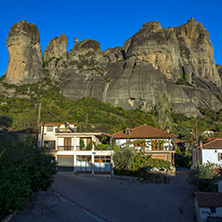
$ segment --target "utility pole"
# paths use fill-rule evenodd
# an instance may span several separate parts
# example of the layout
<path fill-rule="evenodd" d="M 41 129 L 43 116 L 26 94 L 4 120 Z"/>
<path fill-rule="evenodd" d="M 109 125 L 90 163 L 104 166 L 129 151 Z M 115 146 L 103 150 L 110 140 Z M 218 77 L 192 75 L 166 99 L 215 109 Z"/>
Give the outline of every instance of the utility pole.
<path fill-rule="evenodd" d="M 38 116 L 37 125 L 37 129 L 36 142 L 36 149 L 38 146 L 38 138 L 39 126 L 40 122 L 41 110 L 41 103 L 40 101 L 39 107 Z"/>
<path fill-rule="evenodd" d="M 40 120 L 41 112 L 41 103 L 40 101 L 39 108 L 38 115 L 37 126 L 38 131 L 39 129 Z"/>
<path fill-rule="evenodd" d="M 198 140 L 198 134 L 197 123 L 197 119 L 196 121 L 196 140 L 197 154 L 197 166 L 199 166 L 199 153 Z"/>
<path fill-rule="evenodd" d="M 197 119 L 196 122 L 196 142 L 197 156 L 197 186 L 199 192 L 199 154 L 198 139 L 198 134 L 197 123 Z"/>

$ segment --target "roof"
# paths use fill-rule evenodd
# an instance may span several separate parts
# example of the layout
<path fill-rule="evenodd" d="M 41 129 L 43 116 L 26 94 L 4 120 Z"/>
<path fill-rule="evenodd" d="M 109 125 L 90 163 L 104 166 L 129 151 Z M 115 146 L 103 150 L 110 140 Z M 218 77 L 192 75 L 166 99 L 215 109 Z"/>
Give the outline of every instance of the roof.
<path fill-rule="evenodd" d="M 119 132 L 112 135 L 112 137 L 119 138 L 135 138 L 144 138 L 142 139 L 149 138 L 172 138 L 176 137 L 173 133 L 169 133 L 166 131 L 154 127 L 145 124 L 138 127 L 134 128 L 130 130 L 130 134 L 128 134 L 128 135 L 124 133 L 124 130 Z"/>
<path fill-rule="evenodd" d="M 63 123 L 50 123 L 40 124 L 41 126 L 45 125 L 43 126 L 54 126 L 65 125 L 64 121 Z M 69 125 L 76 125 L 76 123 L 69 123 Z"/>
<path fill-rule="evenodd" d="M 30 128 L 21 130 L 15 131 L 13 131 L 13 133 L 24 134 L 28 133 L 29 134 L 37 134 L 38 132 L 38 130 L 33 128 Z"/>
<path fill-rule="evenodd" d="M 101 132 L 101 134 L 108 137 L 112 137 L 112 135 L 104 132 Z"/>
<path fill-rule="evenodd" d="M 179 139 L 176 139 L 175 142 L 178 143 L 184 143 L 184 141 Z"/>
<path fill-rule="evenodd" d="M 198 203 L 199 207 L 207 207 L 211 208 L 211 207 L 213 208 L 218 207 L 222 207 L 222 193 L 217 192 L 217 193 L 202 192 L 198 192 L 194 194 L 196 195 L 195 196 Z"/>
<path fill-rule="evenodd" d="M 216 149 L 214 148 L 218 149 L 222 149 L 222 138 L 215 138 L 215 139 L 209 142 L 202 145 L 202 149 Z"/>

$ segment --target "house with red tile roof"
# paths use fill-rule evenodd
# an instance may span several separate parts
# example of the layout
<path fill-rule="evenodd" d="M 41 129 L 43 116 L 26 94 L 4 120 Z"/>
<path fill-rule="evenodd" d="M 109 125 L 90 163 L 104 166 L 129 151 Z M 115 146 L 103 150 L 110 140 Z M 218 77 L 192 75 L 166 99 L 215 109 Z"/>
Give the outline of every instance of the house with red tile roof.
<path fill-rule="evenodd" d="M 200 192 L 198 192 L 194 194 L 195 198 L 195 210 L 197 218 L 197 221 L 203 222 L 214 221 L 222 221 L 222 193 L 218 192 L 219 193 Z"/>
<path fill-rule="evenodd" d="M 115 138 L 116 144 L 121 148 L 123 148 L 127 146 L 135 148 L 138 151 L 144 151 L 148 156 L 148 154 L 152 155 L 152 158 L 165 160 L 170 161 L 173 166 L 174 164 L 175 148 L 173 144 L 173 140 L 176 136 L 174 134 L 164 130 L 159 129 L 149 125 L 144 124 L 138 127 L 132 129 L 128 128 L 122 131 L 113 134 L 112 137 Z"/>
<path fill-rule="evenodd" d="M 200 144 L 199 148 L 198 146 L 199 158 L 199 162 L 200 164 L 204 164 L 208 162 L 214 163 L 220 165 L 222 164 L 222 138 L 215 138 L 212 140 L 204 144 Z M 192 159 L 193 157 L 193 163 L 194 165 L 197 161 L 197 149 L 195 148 L 193 148 Z"/>

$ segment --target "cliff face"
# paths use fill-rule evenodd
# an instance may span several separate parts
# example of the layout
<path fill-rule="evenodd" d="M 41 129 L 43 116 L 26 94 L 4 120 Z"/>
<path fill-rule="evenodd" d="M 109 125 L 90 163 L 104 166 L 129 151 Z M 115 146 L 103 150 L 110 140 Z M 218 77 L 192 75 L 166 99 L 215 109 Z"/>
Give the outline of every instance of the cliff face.
<path fill-rule="evenodd" d="M 124 47 L 127 58 L 134 57 L 142 61 L 147 61 L 151 63 L 155 69 L 161 71 L 166 77 L 175 81 L 183 76 L 190 83 L 192 83 L 194 77 L 202 78 L 219 85 L 221 84 L 221 80 L 218 74 L 213 57 L 213 48 L 209 38 L 209 34 L 201 23 L 197 22 L 192 17 L 187 23 L 178 27 L 162 29 L 158 21 L 150 22 L 144 24 L 138 33 L 137 33 L 125 42 Z"/>
<path fill-rule="evenodd" d="M 69 54 L 66 49 L 68 38 L 63 34 L 51 40 L 48 45 L 43 54 L 44 65 L 42 63 L 38 32 L 36 26 L 23 21 L 14 25 L 10 31 L 7 42 L 10 58 L 6 78 L 6 82 L 19 84 L 36 82 L 42 78 L 42 67 L 44 66 L 45 73 L 53 80 L 59 83 L 62 93 L 68 98 L 72 100 L 76 100 L 86 96 L 96 97 L 105 102 L 109 102 L 115 105 L 122 105 L 125 109 L 141 107 L 145 110 L 150 110 L 155 106 L 157 99 L 160 94 L 166 93 L 172 105 L 174 111 L 183 113 L 189 116 L 196 116 L 201 115 L 196 107 L 203 107 L 211 109 L 220 110 L 222 106 L 214 94 L 222 95 L 221 80 L 221 66 L 216 66 L 213 57 L 213 48 L 209 39 L 209 35 L 203 25 L 191 18 L 186 24 L 173 28 L 162 29 L 158 22 L 148 22 L 143 25 L 139 32 L 126 41 L 123 47 L 110 48 L 103 52 L 101 51 L 100 43 L 95 40 L 86 39 L 80 42 L 76 37 L 74 45 Z M 181 86 L 174 83 L 181 79 L 183 83 L 189 83 L 193 86 Z"/>
<path fill-rule="evenodd" d="M 11 28 L 7 38 L 7 47 L 9 55 L 9 59 L 6 76 L 6 82 L 10 84 L 20 84 L 35 83 L 42 79 L 44 75 L 43 74 L 43 69 L 42 56 L 41 49 L 39 41 L 40 41 L 39 36 L 38 30 L 36 26 L 25 21 L 21 21 L 21 22 L 14 24 Z"/>

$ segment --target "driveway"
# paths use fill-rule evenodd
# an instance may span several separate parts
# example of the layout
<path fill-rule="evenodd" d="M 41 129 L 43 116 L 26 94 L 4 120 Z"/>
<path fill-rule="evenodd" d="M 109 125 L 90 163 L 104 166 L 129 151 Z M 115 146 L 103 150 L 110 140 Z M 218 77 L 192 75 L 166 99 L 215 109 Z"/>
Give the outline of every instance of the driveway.
<path fill-rule="evenodd" d="M 37 197 L 33 205 L 24 212 L 17 215 L 11 221 L 20 221 L 24 222 L 33 221 L 46 221 L 61 222 L 81 221 L 85 222 L 92 221 L 108 221 L 112 222 L 117 221 L 131 221 L 170 222 L 185 222 L 194 221 L 195 216 L 194 207 L 194 201 L 191 196 L 194 190 L 187 182 L 187 172 L 179 171 L 177 175 L 171 178 L 170 184 L 145 184 L 131 180 L 125 180 L 113 178 L 84 176 L 75 175 L 71 172 L 58 172 L 51 190 L 44 193 L 40 193 Z"/>

